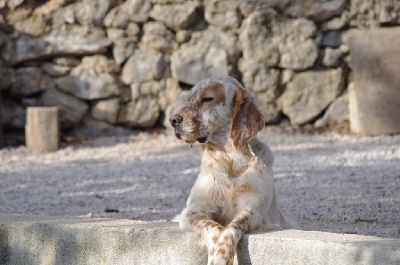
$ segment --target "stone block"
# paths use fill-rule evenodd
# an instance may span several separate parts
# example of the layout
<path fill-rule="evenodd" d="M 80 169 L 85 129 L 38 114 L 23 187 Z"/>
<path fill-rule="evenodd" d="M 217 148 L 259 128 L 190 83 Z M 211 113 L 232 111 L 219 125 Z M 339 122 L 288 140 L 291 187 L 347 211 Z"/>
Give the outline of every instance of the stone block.
<path fill-rule="evenodd" d="M 399 74 L 400 70 L 400 61 L 398 55 L 400 52 L 399 40 L 400 42 L 400 27 L 397 28 L 376 29 L 365 31 L 352 31 L 349 38 L 350 48 L 351 63 L 354 73 L 354 90 L 350 92 L 350 120 L 352 132 L 368 135 L 400 133 L 400 78 Z"/>

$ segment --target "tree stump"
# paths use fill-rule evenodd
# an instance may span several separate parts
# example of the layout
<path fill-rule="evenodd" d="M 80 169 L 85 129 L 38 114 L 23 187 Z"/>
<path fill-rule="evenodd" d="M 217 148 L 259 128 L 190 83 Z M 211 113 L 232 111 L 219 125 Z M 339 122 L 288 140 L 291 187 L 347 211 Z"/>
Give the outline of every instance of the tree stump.
<path fill-rule="evenodd" d="M 58 150 L 59 146 L 59 132 L 58 109 L 55 107 L 28 107 L 27 110 L 27 117 L 25 131 L 25 139 L 27 148 L 36 151 L 54 151 Z"/>

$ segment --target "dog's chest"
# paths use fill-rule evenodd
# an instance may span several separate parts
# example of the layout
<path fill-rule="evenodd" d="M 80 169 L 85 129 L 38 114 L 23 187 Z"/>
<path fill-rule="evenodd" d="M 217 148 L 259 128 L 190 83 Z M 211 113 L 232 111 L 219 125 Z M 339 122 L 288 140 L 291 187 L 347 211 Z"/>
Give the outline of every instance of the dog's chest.
<path fill-rule="evenodd" d="M 209 152 L 211 153 L 206 153 L 202 160 L 202 170 L 206 170 L 215 176 L 219 180 L 225 179 L 234 180 L 242 175 L 248 170 L 250 166 L 251 158 L 243 155 L 229 155 L 225 153 L 221 152 Z"/>

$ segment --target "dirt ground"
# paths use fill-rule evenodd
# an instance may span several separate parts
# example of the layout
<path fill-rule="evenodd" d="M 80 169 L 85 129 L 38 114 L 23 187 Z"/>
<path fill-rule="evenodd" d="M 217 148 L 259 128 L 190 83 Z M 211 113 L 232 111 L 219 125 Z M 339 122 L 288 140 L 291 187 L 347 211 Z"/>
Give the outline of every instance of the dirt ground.
<path fill-rule="evenodd" d="M 182 210 L 188 195 L 197 175 L 200 159 L 198 147 L 193 148 L 176 139 L 169 130 L 155 133 L 133 133 L 127 136 L 112 136 L 92 138 L 76 143 L 64 144 L 59 151 L 51 153 L 37 153 L 27 150 L 24 146 L 0 149 L 0 212 L 31 214 L 41 215 L 109 217 L 151 221 L 168 221 Z M 400 136 L 362 137 L 331 132 L 302 132 L 288 128 L 269 127 L 260 132 L 259 137 L 271 147 L 275 157 L 274 170 L 275 184 L 280 203 L 285 212 L 298 222 L 302 229 L 377 236 L 391 238 L 400 238 Z"/>

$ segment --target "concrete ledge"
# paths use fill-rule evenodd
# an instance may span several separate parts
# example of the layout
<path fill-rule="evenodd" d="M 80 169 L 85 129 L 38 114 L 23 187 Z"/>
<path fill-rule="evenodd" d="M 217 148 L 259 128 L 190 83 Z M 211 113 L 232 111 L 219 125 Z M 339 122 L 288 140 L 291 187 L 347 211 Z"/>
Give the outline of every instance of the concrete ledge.
<path fill-rule="evenodd" d="M 0 264 L 19 264 L 23 265 L 44 264 L 110 264 L 114 265 L 123 264 L 141 264 L 145 265 L 160 264 L 188 265 L 193 264 L 203 265 L 207 263 L 206 252 L 195 246 L 195 238 L 192 234 L 178 229 L 177 224 L 171 223 L 139 223 L 134 221 L 126 220 L 79 218 L 66 218 L 30 216 L 11 214 L 0 214 Z M 318 232 L 289 230 L 283 231 L 245 235 L 238 246 L 238 259 L 240 264 L 337 264 L 400 264 L 400 240 L 352 235 L 346 235 Z"/>

